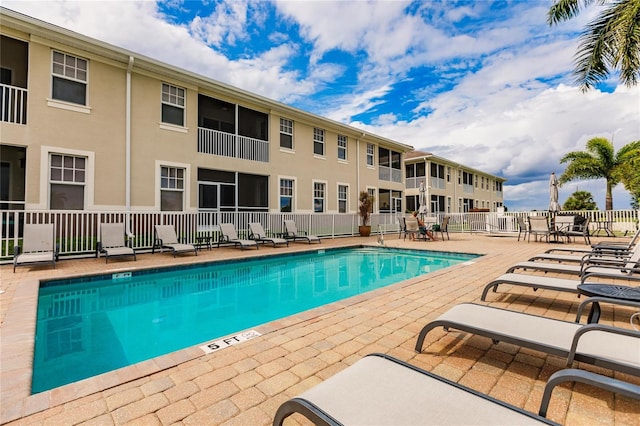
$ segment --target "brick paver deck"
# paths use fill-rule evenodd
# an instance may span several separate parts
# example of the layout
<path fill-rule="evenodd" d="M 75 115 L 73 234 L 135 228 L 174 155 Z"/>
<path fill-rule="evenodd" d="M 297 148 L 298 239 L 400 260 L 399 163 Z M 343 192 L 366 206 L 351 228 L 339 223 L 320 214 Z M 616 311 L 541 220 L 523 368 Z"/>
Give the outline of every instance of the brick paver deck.
<path fill-rule="evenodd" d="M 97 424 L 162 425 L 181 424 L 268 425 L 281 403 L 340 371 L 370 352 L 383 352 L 527 410 L 537 412 L 545 382 L 550 375 L 564 366 L 564 359 L 504 343 L 492 344 L 490 339 L 454 332 L 434 331 L 428 335 L 423 352 L 418 354 L 413 350 L 417 335 L 423 325 L 459 302 L 474 302 L 566 320 L 573 320 L 579 299 L 575 295 L 503 285 L 484 302 L 480 302 L 481 290 L 486 283 L 503 273 L 510 265 L 547 249 L 549 244 L 519 242 L 513 237 L 491 237 L 483 235 L 452 234 L 450 241 L 414 242 L 399 240 L 396 235 L 387 235 L 385 243 L 389 246 L 484 254 L 472 263 L 463 264 L 256 327 L 262 336 L 210 354 L 193 347 L 29 397 L 38 279 L 130 270 L 136 268 L 207 261 L 315 249 L 319 247 L 301 243 L 291 244 L 289 248 L 262 248 L 258 251 L 223 248 L 200 252 L 198 256 L 182 256 L 175 259 L 169 254 L 140 254 L 137 262 L 99 259 L 61 260 L 54 271 L 49 267 L 21 267 L 13 275 L 10 264 L 1 267 L 3 293 L 0 297 L 1 338 L 1 422 L 19 425 L 39 424 L 48 425 Z M 640 402 L 582 385 L 564 385 L 555 390 L 548 415 L 549 419 L 568 425 L 605 424 L 640 425 Z M 601 322 L 627 327 L 631 310 L 627 308 L 604 308 Z M 376 237 L 323 240 L 321 248 L 358 244 L 376 244 Z M 292 416 L 286 424 L 308 424 L 303 418 Z M 611 375 L 612 371 L 580 365 L 584 368 Z M 627 380 L 640 383 L 639 378 L 626 376 Z"/>

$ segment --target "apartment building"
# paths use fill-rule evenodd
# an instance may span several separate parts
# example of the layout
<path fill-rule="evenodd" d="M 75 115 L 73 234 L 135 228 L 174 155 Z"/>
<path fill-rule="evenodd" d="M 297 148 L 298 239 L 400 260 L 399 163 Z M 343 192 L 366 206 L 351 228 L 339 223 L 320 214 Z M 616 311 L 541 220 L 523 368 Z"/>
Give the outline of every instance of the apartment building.
<path fill-rule="evenodd" d="M 496 212 L 498 208 L 503 207 L 503 185 L 506 179 L 483 172 L 426 152 L 413 151 L 406 154 L 404 165 L 405 170 L 406 202 L 406 210 L 411 211 L 417 211 L 419 207 L 420 185 L 424 184 L 428 206 L 428 212 L 433 214 L 464 213 L 471 211 L 485 211 Z"/>
<path fill-rule="evenodd" d="M 3 8 L 0 12 L 0 69 L 1 73 L 0 132 L 0 209 L 8 210 L 163 211 L 282 212 L 355 213 L 358 207 L 358 193 L 365 189 L 377 197 L 376 212 L 402 211 L 404 198 L 403 157 L 412 147 L 274 101 Z"/>

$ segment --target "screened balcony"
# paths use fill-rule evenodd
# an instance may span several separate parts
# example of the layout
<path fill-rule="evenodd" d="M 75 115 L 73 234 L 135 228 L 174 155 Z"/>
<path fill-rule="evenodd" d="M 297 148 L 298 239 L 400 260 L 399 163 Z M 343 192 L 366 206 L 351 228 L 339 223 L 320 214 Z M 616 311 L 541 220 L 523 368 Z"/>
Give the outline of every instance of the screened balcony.
<path fill-rule="evenodd" d="M 6 36 L 1 36 L 0 65 L 0 121 L 23 125 L 27 125 L 27 83 L 28 61 L 28 43 L 23 42 Z"/>
<path fill-rule="evenodd" d="M 198 100 L 198 152 L 219 156 L 246 159 L 252 161 L 269 162 L 268 115 L 257 111 L 200 94 Z"/>

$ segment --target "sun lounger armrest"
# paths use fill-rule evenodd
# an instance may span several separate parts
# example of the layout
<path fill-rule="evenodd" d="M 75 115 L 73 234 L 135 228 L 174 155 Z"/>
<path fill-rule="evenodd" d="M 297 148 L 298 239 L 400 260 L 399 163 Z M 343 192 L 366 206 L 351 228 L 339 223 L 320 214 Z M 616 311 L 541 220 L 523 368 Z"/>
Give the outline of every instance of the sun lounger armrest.
<path fill-rule="evenodd" d="M 554 373 L 549 379 L 545 387 L 539 411 L 539 415 L 544 417 L 546 416 L 548 407 L 553 389 L 559 384 L 567 381 L 583 383 L 640 400 L 640 386 L 587 371 L 575 369 L 565 369 Z"/>
<path fill-rule="evenodd" d="M 616 327 L 600 324 L 587 324 L 578 329 L 574 335 L 571 347 L 567 359 L 567 366 L 570 367 L 574 360 L 577 347 L 582 336 L 587 333 L 593 331 L 599 331 L 626 336 L 635 337 L 640 339 L 640 332 L 633 330 Z M 636 306 L 640 306 L 640 304 L 636 304 Z"/>
<path fill-rule="evenodd" d="M 597 296 L 588 298 L 580 303 L 577 310 L 576 318 L 575 322 L 579 324 L 582 314 L 582 313 L 586 306 L 593 303 L 597 303 L 602 302 L 619 305 L 636 307 L 640 307 L 640 302 L 631 301 L 605 297 L 599 297 Z"/>

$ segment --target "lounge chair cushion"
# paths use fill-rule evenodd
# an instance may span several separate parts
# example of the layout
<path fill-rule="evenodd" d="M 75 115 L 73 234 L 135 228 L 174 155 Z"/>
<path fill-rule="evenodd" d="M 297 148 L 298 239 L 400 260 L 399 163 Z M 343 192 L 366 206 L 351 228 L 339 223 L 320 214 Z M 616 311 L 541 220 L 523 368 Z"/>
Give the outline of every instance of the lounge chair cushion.
<path fill-rule="evenodd" d="M 296 400 L 301 399 L 314 405 L 317 413 L 327 415 L 340 424 L 349 425 L 420 425 L 429 424 L 520 425 L 545 423 L 545 419 L 526 413 L 449 381 L 391 358 L 373 354 L 360 359 L 354 364 L 300 395 Z M 285 403 L 278 411 L 274 425 L 279 424 L 290 407 Z"/>

